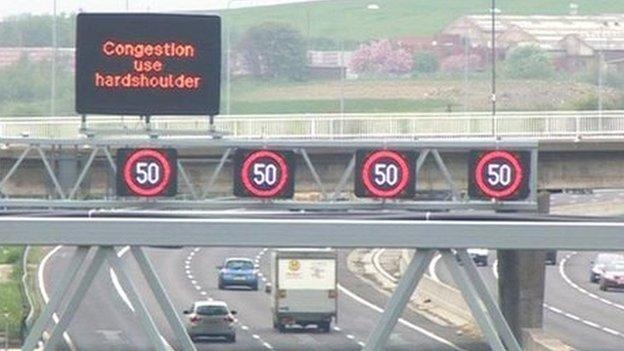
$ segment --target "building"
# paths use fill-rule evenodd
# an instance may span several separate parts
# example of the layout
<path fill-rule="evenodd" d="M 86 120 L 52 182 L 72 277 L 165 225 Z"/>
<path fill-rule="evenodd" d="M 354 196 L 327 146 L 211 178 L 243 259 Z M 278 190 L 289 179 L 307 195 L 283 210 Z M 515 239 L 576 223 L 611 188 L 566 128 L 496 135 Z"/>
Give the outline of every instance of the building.
<path fill-rule="evenodd" d="M 622 65 L 624 58 L 624 14 L 607 14 L 590 16 L 574 15 L 497 15 L 495 24 L 496 46 L 505 51 L 519 45 L 535 45 L 553 54 L 557 61 L 569 68 L 588 65 L 604 58 L 604 63 L 608 65 Z M 491 48 L 492 23 L 490 15 L 469 15 L 461 17 L 443 29 L 442 34 L 451 35 L 459 35 L 469 41 L 472 47 L 482 47 Z"/>
<path fill-rule="evenodd" d="M 349 77 L 351 76 L 349 69 L 349 62 L 351 61 L 352 53 L 351 51 L 307 51 L 308 64 L 308 68 L 310 76 L 315 78 L 334 79 Z"/>

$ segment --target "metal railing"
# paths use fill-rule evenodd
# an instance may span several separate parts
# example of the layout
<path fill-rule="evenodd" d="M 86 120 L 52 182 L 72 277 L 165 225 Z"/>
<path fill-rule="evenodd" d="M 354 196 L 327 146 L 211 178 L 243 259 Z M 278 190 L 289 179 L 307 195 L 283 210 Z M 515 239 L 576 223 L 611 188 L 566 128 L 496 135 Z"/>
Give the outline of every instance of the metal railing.
<path fill-rule="evenodd" d="M 235 138 L 304 138 L 308 139 L 339 138 L 434 138 L 529 137 L 541 139 L 568 137 L 582 138 L 593 137 L 624 138 L 624 110 L 611 111 L 576 111 L 502 112 L 494 116 L 486 112 L 472 113 L 410 113 L 388 114 L 307 114 L 269 115 L 224 115 L 215 117 L 215 127 Z M 70 138 L 78 136 L 81 121 L 79 116 L 62 117 L 14 117 L 0 118 L 0 137 L 15 137 L 22 136 L 54 138 Z M 151 129 L 161 131 L 209 131 L 208 117 L 161 116 L 152 118 Z M 130 133 L 145 130 L 145 123 L 138 117 L 94 116 L 88 118 L 88 127 L 93 130 L 104 129 L 124 130 Z"/>

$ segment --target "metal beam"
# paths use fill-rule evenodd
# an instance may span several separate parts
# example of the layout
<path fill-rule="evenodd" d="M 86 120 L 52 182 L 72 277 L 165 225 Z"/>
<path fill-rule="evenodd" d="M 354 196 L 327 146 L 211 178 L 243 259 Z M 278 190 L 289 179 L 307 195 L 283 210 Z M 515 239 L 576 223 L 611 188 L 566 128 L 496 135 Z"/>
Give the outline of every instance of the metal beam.
<path fill-rule="evenodd" d="M 413 294 L 416 287 L 422 276 L 426 270 L 436 250 L 424 250 L 422 251 L 417 251 L 408 266 L 386 307 L 370 334 L 363 351 L 375 351 L 384 349 L 387 341 L 399 318 Z"/>
<path fill-rule="evenodd" d="M 69 289 L 70 285 L 74 280 L 84 261 L 90 249 L 87 245 L 76 248 L 69 261 L 70 262 L 52 294 L 49 301 L 43 308 L 40 315 L 30 330 L 28 335 L 22 347 L 22 351 L 33 351 L 42 335 L 45 328 L 52 320 L 54 313 L 58 310 L 63 298 Z"/>
<path fill-rule="evenodd" d="M 493 295 L 487 287 L 483 279 L 478 271 L 474 262 L 465 249 L 457 250 L 456 255 L 462 263 L 462 267 L 470 280 L 478 296 L 485 306 L 494 326 L 502 340 L 508 350 L 515 351 L 523 351 L 518 341 L 515 337 L 503 315 Z"/>
<path fill-rule="evenodd" d="M 196 351 L 196 349 L 181 321 L 172 303 L 155 271 L 151 262 L 141 247 L 131 246 L 131 251 L 137 262 L 146 280 L 166 318 L 176 337 L 181 346 L 183 351 Z"/>
<path fill-rule="evenodd" d="M 88 265 L 74 292 L 72 293 L 65 309 L 62 313 L 59 313 L 60 317 L 59 321 L 52 330 L 51 335 L 44 348 L 44 351 L 49 351 L 56 350 L 56 345 L 69 325 L 95 277 L 98 271 L 104 262 L 105 258 L 105 253 L 101 248 L 97 248 L 91 261 Z"/>
<path fill-rule="evenodd" d="M 228 138 L 214 139 L 210 137 L 171 137 L 152 139 L 147 136 L 143 138 L 112 138 L 108 139 L 102 138 L 93 139 L 85 138 L 64 139 L 42 138 L 0 138 L 0 143 L 11 145 L 67 146 L 86 145 L 95 146 L 126 147 L 169 147 L 173 145 L 180 148 L 191 147 L 196 147 L 220 149 L 235 148 L 268 148 L 289 150 L 302 148 L 311 149 L 344 149 L 353 150 L 361 148 L 378 148 L 411 149 L 415 148 L 455 150 L 462 151 L 469 149 L 480 149 L 503 148 L 510 150 L 538 148 L 538 139 L 521 139 L 500 141 L 492 138 L 448 139 L 406 140 L 394 140 L 390 142 L 386 139 L 375 140 L 345 139 L 324 139 L 320 140 L 300 139 L 234 139 Z"/>
<path fill-rule="evenodd" d="M 225 247 L 316 247 L 363 248 L 369 247 L 404 248 L 463 248 L 480 247 L 494 249 L 550 249 L 573 250 L 624 250 L 624 222 L 538 222 L 516 221 L 453 221 L 320 219 L 250 219 L 240 218 L 218 219 L 114 218 L 66 218 L 0 217 L 0 245 L 51 245 L 64 244 L 71 245 L 202 246 Z"/>
<path fill-rule="evenodd" d="M 478 295 L 472 283 L 452 252 L 449 250 L 441 250 L 442 259 L 445 264 L 468 306 L 476 322 L 483 334 L 485 339 L 493 351 L 507 351 L 501 339 L 487 310 Z"/>
<path fill-rule="evenodd" d="M 385 202 L 368 199 L 359 199 L 355 201 L 302 201 L 278 200 L 269 202 L 252 199 L 233 199 L 214 199 L 197 201 L 189 200 L 174 200 L 160 199 L 156 201 L 146 201 L 142 199 L 112 200 L 54 200 L 32 199 L 0 199 L 0 207 L 17 208 L 46 208 L 79 209 L 106 208 L 126 208 L 131 207 L 147 209 L 159 208 L 176 209 L 211 210 L 246 209 L 271 210 L 319 210 L 326 211 L 371 210 L 445 211 L 456 210 L 521 211 L 536 211 L 538 203 L 521 201 L 498 202 L 484 201 L 401 201 Z"/>
<path fill-rule="evenodd" d="M 105 252 L 107 260 L 113 270 L 116 274 L 122 287 L 126 293 L 131 304 L 135 309 L 135 313 L 143 329 L 146 333 L 149 339 L 157 351 L 168 351 L 168 350 L 160 333 L 141 296 L 126 269 L 124 264 L 113 247 L 108 246 L 106 247 L 100 247 L 99 250 Z"/>

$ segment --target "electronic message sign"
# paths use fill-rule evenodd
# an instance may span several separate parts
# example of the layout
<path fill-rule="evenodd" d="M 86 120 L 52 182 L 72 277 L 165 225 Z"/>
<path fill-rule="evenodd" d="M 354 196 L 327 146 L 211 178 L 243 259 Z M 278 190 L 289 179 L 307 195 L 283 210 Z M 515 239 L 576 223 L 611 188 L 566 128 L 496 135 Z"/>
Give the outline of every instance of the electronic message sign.
<path fill-rule="evenodd" d="M 124 196 L 147 197 L 171 196 L 175 196 L 177 192 L 177 151 L 174 149 L 153 149 L 149 148 L 137 149 L 122 148 L 117 151 L 116 163 L 117 167 L 117 196 Z"/>
<path fill-rule="evenodd" d="M 527 198 L 530 192 L 529 185 L 530 175 L 531 171 L 530 166 L 530 152 L 526 151 L 491 150 L 489 151 L 471 151 L 469 169 L 469 185 L 468 194 L 470 198 L 482 199 L 511 200 L 522 200 Z"/>
<path fill-rule="evenodd" d="M 415 163 L 416 153 L 390 150 L 357 150 L 356 155 L 355 194 L 358 197 L 387 198 L 412 198 L 415 194 Z"/>
<path fill-rule="evenodd" d="M 273 198 L 292 198 L 294 194 L 294 186 L 295 168 L 294 153 L 290 151 L 256 150 L 252 150 L 238 149 L 235 155 L 234 174 L 234 195 L 240 197 Z"/>
<path fill-rule="evenodd" d="M 82 13 L 77 15 L 76 61 L 76 111 L 81 114 L 194 115 L 214 115 L 219 114 L 221 57 L 221 19 L 217 16 L 170 14 L 96 14 Z"/>

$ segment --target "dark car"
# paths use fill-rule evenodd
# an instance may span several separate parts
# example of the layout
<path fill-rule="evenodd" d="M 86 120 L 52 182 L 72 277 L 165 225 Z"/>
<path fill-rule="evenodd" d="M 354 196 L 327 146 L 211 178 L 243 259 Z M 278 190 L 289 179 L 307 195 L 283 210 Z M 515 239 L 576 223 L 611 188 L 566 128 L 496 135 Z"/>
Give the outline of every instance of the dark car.
<path fill-rule="evenodd" d="M 258 272 L 257 267 L 250 259 L 244 258 L 228 258 L 222 266 L 219 266 L 218 287 L 220 289 L 224 289 L 228 287 L 237 286 L 249 287 L 253 290 L 258 290 Z"/>

